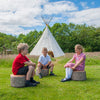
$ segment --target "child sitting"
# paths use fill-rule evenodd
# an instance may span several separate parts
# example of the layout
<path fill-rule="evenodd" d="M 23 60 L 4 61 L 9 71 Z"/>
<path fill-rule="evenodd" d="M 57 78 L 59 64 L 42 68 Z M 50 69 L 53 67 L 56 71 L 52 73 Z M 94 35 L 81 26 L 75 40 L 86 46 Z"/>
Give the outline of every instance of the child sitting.
<path fill-rule="evenodd" d="M 47 48 L 44 47 L 42 50 L 42 54 L 39 58 L 38 63 L 38 67 L 39 77 L 42 78 L 41 69 L 45 68 L 50 69 L 51 69 L 50 75 L 53 76 L 55 75 L 53 72 L 54 65 L 51 61 L 50 56 L 47 54 L 48 52 Z"/>
<path fill-rule="evenodd" d="M 71 76 L 73 71 L 84 71 L 85 65 L 85 61 L 86 57 L 84 53 L 83 52 L 83 47 L 79 44 L 78 43 L 75 47 L 75 49 L 76 55 L 75 53 L 73 57 L 66 65 L 65 63 L 64 67 L 66 70 L 66 74 L 65 78 L 60 81 L 63 82 L 71 80 Z M 72 63 L 75 59 L 75 63 L 76 64 Z"/>
<path fill-rule="evenodd" d="M 34 80 L 33 79 L 34 73 L 35 75 L 35 70 L 36 64 L 34 63 L 25 56 L 28 52 L 28 45 L 25 43 L 20 43 L 17 47 L 17 49 L 19 53 L 15 59 L 14 59 L 12 67 L 12 71 L 14 75 L 26 75 L 26 80 L 25 85 L 26 87 L 31 86 L 35 86 L 41 82 L 38 82 Z M 23 66 L 26 65 L 28 66 Z"/>

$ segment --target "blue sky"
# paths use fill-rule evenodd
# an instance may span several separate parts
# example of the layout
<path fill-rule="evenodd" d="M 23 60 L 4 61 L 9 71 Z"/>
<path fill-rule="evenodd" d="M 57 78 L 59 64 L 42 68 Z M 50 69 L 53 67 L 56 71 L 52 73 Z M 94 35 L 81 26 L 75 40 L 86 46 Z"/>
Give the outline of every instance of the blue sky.
<path fill-rule="evenodd" d="M 29 32 L 34 30 L 35 29 L 38 31 L 43 30 L 45 26 L 45 25 L 41 17 L 41 15 L 44 16 L 44 15 L 49 16 L 53 16 L 53 18 L 50 24 L 51 27 L 54 23 L 67 23 L 67 24 L 71 22 L 77 24 L 82 24 L 86 23 L 87 25 L 91 25 L 95 27 L 100 27 L 100 1 L 98 0 L 62 0 L 0 0 L 0 32 L 6 33 L 9 34 L 17 35 L 21 33 L 26 34 Z"/>

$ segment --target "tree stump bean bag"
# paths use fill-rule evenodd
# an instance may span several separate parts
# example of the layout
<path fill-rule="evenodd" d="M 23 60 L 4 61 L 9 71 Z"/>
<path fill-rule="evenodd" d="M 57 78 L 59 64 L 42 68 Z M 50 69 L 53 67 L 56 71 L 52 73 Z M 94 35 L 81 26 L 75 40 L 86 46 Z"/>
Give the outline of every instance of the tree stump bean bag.
<path fill-rule="evenodd" d="M 86 71 L 73 71 L 72 76 L 72 80 L 81 81 L 86 80 Z"/>
<path fill-rule="evenodd" d="M 42 76 L 48 76 L 49 74 L 49 69 L 42 69 L 41 72 Z M 36 69 L 36 75 L 38 75 L 38 69 Z"/>
<path fill-rule="evenodd" d="M 10 76 L 11 86 L 14 87 L 24 87 L 25 85 L 25 75 L 15 75 L 11 74 Z"/>

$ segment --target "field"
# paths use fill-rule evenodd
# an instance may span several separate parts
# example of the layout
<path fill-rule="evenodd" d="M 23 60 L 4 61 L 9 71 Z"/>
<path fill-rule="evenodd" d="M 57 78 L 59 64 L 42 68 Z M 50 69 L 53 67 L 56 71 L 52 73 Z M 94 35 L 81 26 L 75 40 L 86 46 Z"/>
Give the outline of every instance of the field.
<path fill-rule="evenodd" d="M 85 68 L 87 76 L 87 80 L 85 81 L 70 81 L 65 83 L 61 83 L 60 81 L 63 77 L 64 79 L 65 73 L 64 64 L 72 57 L 73 53 L 65 53 L 67 54 L 63 57 L 56 58 L 52 58 L 52 60 L 55 65 L 54 72 L 57 76 L 51 76 L 53 77 L 48 76 L 43 78 L 44 79 L 39 79 L 38 76 L 35 76 L 35 80 L 42 82 L 36 87 L 14 88 L 10 86 L 10 80 L 11 68 L 13 60 L 16 55 L 11 55 L 4 57 L 0 56 L 0 100 L 100 100 L 100 52 L 92 52 L 90 53 L 86 53 L 87 57 L 86 62 L 86 68 Z M 37 61 L 38 57 L 28 55 L 30 59 L 36 63 L 37 63 Z"/>

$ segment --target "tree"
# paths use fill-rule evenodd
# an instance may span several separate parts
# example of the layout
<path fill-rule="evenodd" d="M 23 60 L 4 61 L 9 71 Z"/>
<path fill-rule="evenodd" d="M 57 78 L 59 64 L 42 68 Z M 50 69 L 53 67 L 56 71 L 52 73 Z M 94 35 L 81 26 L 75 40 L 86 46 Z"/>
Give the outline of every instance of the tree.
<path fill-rule="evenodd" d="M 86 24 L 80 25 L 76 25 L 72 23 L 67 24 L 63 23 L 55 23 L 52 27 L 48 26 L 51 32 L 60 46 L 63 50 L 65 52 L 74 52 L 74 46 L 77 44 L 82 44 L 85 49 L 85 51 L 100 51 L 100 27 L 96 28 L 92 26 L 87 26 Z M 15 51 L 16 54 L 17 52 L 17 50 L 16 49 L 18 44 L 22 42 L 23 44 L 24 42 L 27 43 L 29 46 L 29 53 L 32 50 L 40 38 L 43 32 L 44 31 L 37 32 L 39 31 L 36 30 L 32 31 L 25 35 L 22 32 L 19 36 L 15 37 L 17 36 L 8 35 L 3 33 L 0 33 L 0 52 L 2 52 L 2 48 L 4 45 L 7 49 L 11 49 Z"/>

